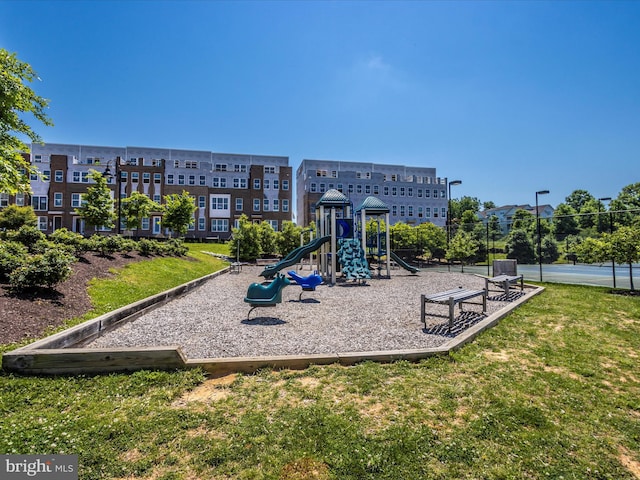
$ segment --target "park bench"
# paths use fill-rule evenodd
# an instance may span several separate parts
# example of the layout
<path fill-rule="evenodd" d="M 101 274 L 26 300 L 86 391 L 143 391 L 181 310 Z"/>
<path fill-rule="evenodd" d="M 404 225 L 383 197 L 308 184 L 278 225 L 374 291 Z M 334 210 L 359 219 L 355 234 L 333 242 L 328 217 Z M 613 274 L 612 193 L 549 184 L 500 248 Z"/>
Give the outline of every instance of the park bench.
<path fill-rule="evenodd" d="M 449 306 L 449 332 L 450 334 L 454 321 L 454 308 L 457 303 L 461 312 L 463 309 L 463 304 L 466 303 L 481 305 L 483 306 L 483 313 L 486 312 L 487 289 L 479 290 L 459 288 L 429 295 L 421 294 L 421 319 L 426 329 L 426 303 L 435 303 Z M 470 302 L 469 300 L 482 295 L 482 303 L 476 302 Z"/>
<path fill-rule="evenodd" d="M 504 291 L 505 295 L 509 295 L 510 286 L 520 283 L 520 290 L 523 291 L 523 275 L 508 275 L 504 274 L 489 278 L 485 278 L 485 289 L 489 292 L 489 283 L 500 285 Z"/>

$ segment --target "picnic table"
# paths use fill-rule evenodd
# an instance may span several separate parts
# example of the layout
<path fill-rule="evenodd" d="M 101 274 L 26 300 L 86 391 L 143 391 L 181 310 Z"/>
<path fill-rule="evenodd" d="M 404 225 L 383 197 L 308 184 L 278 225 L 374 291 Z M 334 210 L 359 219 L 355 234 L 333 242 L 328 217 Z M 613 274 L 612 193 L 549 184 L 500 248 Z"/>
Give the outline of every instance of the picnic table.
<path fill-rule="evenodd" d="M 511 285 L 517 285 L 518 281 L 520 284 L 520 290 L 523 291 L 523 275 L 508 275 L 504 274 L 493 277 L 489 278 L 490 277 L 485 278 L 485 289 L 489 292 L 489 283 L 497 284 L 501 286 L 505 294 L 508 295 Z"/>

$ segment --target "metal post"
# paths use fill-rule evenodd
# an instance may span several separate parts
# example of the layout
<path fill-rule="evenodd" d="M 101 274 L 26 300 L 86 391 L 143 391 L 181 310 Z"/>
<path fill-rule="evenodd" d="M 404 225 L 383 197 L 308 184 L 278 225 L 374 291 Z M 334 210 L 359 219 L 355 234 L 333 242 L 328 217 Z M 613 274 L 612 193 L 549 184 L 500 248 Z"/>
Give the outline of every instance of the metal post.
<path fill-rule="evenodd" d="M 461 185 L 462 181 L 460 180 L 455 180 L 448 183 L 448 202 L 446 222 L 447 236 L 447 249 L 449 248 L 451 229 L 451 186 Z M 450 272 L 450 266 L 452 262 L 448 261 L 448 268 Z"/>
<path fill-rule="evenodd" d="M 540 219 L 538 203 L 538 195 L 550 194 L 549 190 L 536 191 L 536 214 L 538 245 L 538 254 L 539 270 L 540 280 L 542 283 L 542 260 L 541 253 L 542 255 L 541 244 L 541 240 Z"/>
<path fill-rule="evenodd" d="M 611 206 L 609 203 L 609 231 L 611 235 L 613 232 L 613 214 L 611 210 Z M 612 256 L 612 266 L 613 284 L 613 288 L 616 288 L 616 283 L 615 262 L 615 258 L 616 257 Z M 605 197 L 599 198 L 599 202 L 606 201 L 612 201 L 611 197 Z M 600 202 L 598 205 L 599 212 L 600 214 Z"/>

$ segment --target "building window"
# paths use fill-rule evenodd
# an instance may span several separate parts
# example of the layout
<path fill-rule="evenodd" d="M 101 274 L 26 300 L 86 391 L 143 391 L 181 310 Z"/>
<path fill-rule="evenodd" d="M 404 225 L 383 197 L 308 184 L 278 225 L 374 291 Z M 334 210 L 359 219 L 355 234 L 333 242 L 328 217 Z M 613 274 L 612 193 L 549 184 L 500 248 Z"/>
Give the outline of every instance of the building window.
<path fill-rule="evenodd" d="M 316 193 L 317 191 L 317 184 L 315 183 L 311 183 L 310 186 L 310 193 Z"/>
<path fill-rule="evenodd" d="M 400 196 L 404 197 L 405 195 L 405 189 L 406 191 L 405 187 L 400 187 Z"/>
<path fill-rule="evenodd" d="M 263 189 L 266 190 L 270 189 L 270 180 L 268 179 L 264 179 L 263 182 Z"/>
<path fill-rule="evenodd" d="M 34 210 L 37 211 L 45 211 L 48 209 L 47 206 L 47 196 L 32 196 L 31 199 L 31 204 Z"/>
<path fill-rule="evenodd" d="M 161 195 L 159 194 L 154 194 L 153 197 L 153 201 L 159 204 L 161 203 Z"/>
<path fill-rule="evenodd" d="M 183 174 L 179 174 L 178 177 L 178 185 L 185 185 L 185 175 Z M 133 177 L 132 180 L 133 182 Z"/>
<path fill-rule="evenodd" d="M 443 219 L 446 215 L 446 208 L 442 207 L 444 208 L 441 208 L 441 216 Z"/>
<path fill-rule="evenodd" d="M 225 164 L 215 164 L 215 171 L 218 172 L 226 172 L 227 170 L 227 165 Z"/>
<path fill-rule="evenodd" d="M 365 184 L 365 194 L 371 194 L 371 185 L 367 184 L 366 186 Z"/>
<path fill-rule="evenodd" d="M 54 175 L 54 181 L 59 183 L 63 182 L 63 171 L 61 170 L 55 170 Z"/>
<path fill-rule="evenodd" d="M 278 212 L 280 208 L 279 201 L 279 199 L 273 199 L 273 210 L 274 212 Z"/>
<path fill-rule="evenodd" d="M 388 186 L 384 186 L 383 189 L 383 194 L 384 196 L 388 196 L 389 194 L 389 188 Z"/>
<path fill-rule="evenodd" d="M 44 216 L 39 216 L 38 219 L 38 229 L 41 231 L 45 231 L 47 230 L 48 222 L 48 217 Z"/>
<path fill-rule="evenodd" d="M 80 172 L 78 171 L 73 171 L 72 174 L 72 182 L 77 183 L 81 182 L 80 181 Z"/>
<path fill-rule="evenodd" d="M 37 164 L 38 163 L 42 162 L 42 155 L 34 155 L 34 160 Z"/>
<path fill-rule="evenodd" d="M 269 211 L 269 200 L 268 198 L 264 198 L 263 201 L 263 211 Z"/>
<path fill-rule="evenodd" d="M 239 164 L 235 164 L 234 167 L 234 172 L 238 172 L 243 173 L 247 171 L 247 166 L 245 165 Z"/>
<path fill-rule="evenodd" d="M 198 220 L 198 230 L 200 231 L 204 231 L 206 228 L 206 221 L 205 217 L 199 217 Z"/>
<path fill-rule="evenodd" d="M 206 206 L 206 197 L 204 196 L 199 196 L 198 199 L 198 207 L 201 208 L 205 208 Z"/>
<path fill-rule="evenodd" d="M 77 208 L 81 206 L 82 202 L 82 194 L 80 193 L 72 193 L 71 202 L 71 206 L 75 208 Z"/>
<path fill-rule="evenodd" d="M 185 168 L 190 169 L 196 169 L 198 168 L 198 164 L 197 161 L 186 161 L 185 164 Z"/>
<path fill-rule="evenodd" d="M 206 176 L 204 175 L 200 175 L 199 178 L 199 185 L 202 186 L 206 186 Z"/>
<path fill-rule="evenodd" d="M 392 196 L 397 196 L 397 187 L 393 186 L 395 187 L 392 187 Z"/>
<path fill-rule="evenodd" d="M 379 195 L 379 187 L 378 185 L 374 185 L 373 188 L 373 194 L 375 195 Z"/>
<path fill-rule="evenodd" d="M 354 185 L 352 184 L 348 184 L 348 192 L 349 194 L 353 194 L 354 192 Z"/>
<path fill-rule="evenodd" d="M 289 189 L 289 180 L 282 180 L 282 190 L 288 191 Z"/>
<path fill-rule="evenodd" d="M 25 194 L 21 193 L 17 193 L 15 197 L 15 202 L 16 206 L 24 206 L 25 204 Z M 7 197 L 7 203 L 8 201 L 8 195 Z M 6 204 L 3 206 L 7 206 Z"/>
<path fill-rule="evenodd" d="M 423 196 L 423 190 L 421 189 L 417 189 L 417 196 L 418 198 L 422 198 Z"/>
<path fill-rule="evenodd" d="M 264 173 L 267 174 L 275 174 L 276 172 L 276 167 L 274 166 L 264 166 Z"/>
<path fill-rule="evenodd" d="M 319 177 L 326 177 L 328 172 L 326 171 L 328 170 L 316 170 L 316 176 Z"/>
<path fill-rule="evenodd" d="M 320 183 L 320 188 L 319 192 L 322 193 L 324 193 L 326 190 L 326 185 L 324 183 Z"/>
<path fill-rule="evenodd" d="M 150 182 L 150 173 L 146 172 L 143 172 L 143 183 L 145 184 L 149 184 Z"/>
<path fill-rule="evenodd" d="M 418 214 L 419 219 L 420 218 L 423 218 L 423 207 L 419 206 L 417 210 Z"/>
<path fill-rule="evenodd" d="M 261 182 L 259 178 L 255 178 L 253 182 L 253 188 L 257 190 L 261 189 L 260 188 Z"/>
<path fill-rule="evenodd" d="M 253 202 L 253 211 L 258 212 L 260 211 L 260 199 L 254 199 Z"/>
<path fill-rule="evenodd" d="M 430 198 L 430 191 L 431 193 L 430 189 L 425 189 L 425 198 Z"/>
<path fill-rule="evenodd" d="M 131 172 L 131 183 L 138 183 L 139 181 L 139 172 Z"/>
<path fill-rule="evenodd" d="M 413 187 L 408 187 L 407 190 L 407 194 L 409 197 L 413 197 Z"/>
<path fill-rule="evenodd" d="M 427 218 L 431 218 L 431 208 L 429 207 L 425 207 L 425 217 Z"/>
<path fill-rule="evenodd" d="M 356 187 L 356 193 L 358 194 L 362 194 L 363 188 L 362 190 L 362 186 L 361 184 L 357 184 Z"/>
<path fill-rule="evenodd" d="M 274 179 L 273 182 L 273 189 L 275 190 L 279 190 L 279 181 L 278 179 Z"/>
<path fill-rule="evenodd" d="M 446 190 L 441 190 L 440 193 L 440 198 L 446 198 L 445 191 Z"/>
<path fill-rule="evenodd" d="M 62 207 L 63 205 L 63 194 L 60 192 L 55 192 L 54 195 L 54 207 Z"/>
<path fill-rule="evenodd" d="M 282 211 L 285 212 L 289 212 L 289 200 L 287 199 L 283 199 L 282 202 Z"/>
<path fill-rule="evenodd" d="M 188 184 L 192 186 L 195 185 L 195 175 L 189 175 L 188 180 Z"/>
<path fill-rule="evenodd" d="M 406 206 L 402 205 L 400 207 L 400 216 L 403 217 L 405 216 L 405 207 Z"/>
<path fill-rule="evenodd" d="M 392 216 L 397 216 L 397 207 L 398 206 L 394 205 L 392 207 Z"/>
<path fill-rule="evenodd" d="M 156 184 L 160 184 L 161 182 L 162 177 L 161 173 L 154 173 L 154 183 Z"/>
<path fill-rule="evenodd" d="M 211 232 L 228 232 L 229 228 L 229 223 L 228 219 L 211 219 Z"/>
<path fill-rule="evenodd" d="M 174 174 L 168 174 L 167 177 L 167 184 L 172 185 L 174 184 Z"/>
<path fill-rule="evenodd" d="M 339 183 L 337 185 L 337 190 L 342 193 L 343 193 L 343 184 Z"/>
<path fill-rule="evenodd" d="M 413 206 L 408 206 L 408 215 L 409 217 L 413 217 L 414 215 L 414 210 Z"/>
<path fill-rule="evenodd" d="M 149 217 L 143 217 L 141 221 L 141 229 L 143 230 L 147 230 L 148 232 L 150 225 L 150 221 Z"/>
<path fill-rule="evenodd" d="M 243 209 L 243 198 L 236 198 L 235 201 L 235 210 L 238 211 L 242 211 Z"/>
<path fill-rule="evenodd" d="M 437 198 L 438 196 L 438 190 L 434 189 L 433 192 L 433 198 Z"/>
<path fill-rule="evenodd" d="M 276 220 L 268 220 L 269 225 L 270 224 L 274 231 L 278 231 L 278 221 Z"/>
<path fill-rule="evenodd" d="M 227 197 L 217 197 L 213 196 L 211 200 L 211 210 L 229 210 L 229 198 Z"/>

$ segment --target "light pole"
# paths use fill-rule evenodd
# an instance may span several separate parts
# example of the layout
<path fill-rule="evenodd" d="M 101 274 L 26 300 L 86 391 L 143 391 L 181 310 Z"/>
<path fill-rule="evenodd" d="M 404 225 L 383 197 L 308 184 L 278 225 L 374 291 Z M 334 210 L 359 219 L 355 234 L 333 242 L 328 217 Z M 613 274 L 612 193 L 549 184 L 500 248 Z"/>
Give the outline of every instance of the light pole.
<path fill-rule="evenodd" d="M 536 217 L 538 244 L 538 257 L 539 267 L 540 281 L 542 281 L 542 259 L 541 238 L 541 234 L 540 219 L 538 203 L 538 195 L 550 194 L 549 190 L 542 190 L 536 192 Z"/>
<path fill-rule="evenodd" d="M 114 176 L 111 174 L 109 165 L 113 163 L 114 164 L 116 189 L 115 196 L 117 217 L 116 220 L 116 233 L 119 234 L 121 233 L 121 180 L 120 165 L 121 159 L 119 156 L 114 159 L 107 162 L 106 168 L 104 172 L 104 176 L 109 177 Z"/>
<path fill-rule="evenodd" d="M 454 180 L 448 183 L 448 199 L 447 216 L 446 220 L 447 236 L 447 249 L 448 251 L 450 241 L 451 219 L 451 186 L 461 185 L 462 181 L 460 180 Z M 450 271 L 451 262 L 450 259 L 447 263 L 448 265 L 448 270 Z"/>
<path fill-rule="evenodd" d="M 611 210 L 611 206 L 609 203 L 609 231 L 611 235 L 613 232 L 613 214 Z M 616 288 L 616 282 L 615 263 L 615 259 L 612 255 L 612 266 L 613 284 L 613 288 Z M 610 202 L 613 199 L 610 197 L 604 197 L 602 198 L 598 198 L 599 202 L 608 201 Z M 600 202 L 598 205 L 599 213 L 600 213 Z"/>

